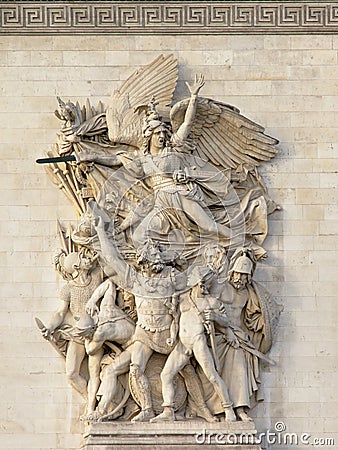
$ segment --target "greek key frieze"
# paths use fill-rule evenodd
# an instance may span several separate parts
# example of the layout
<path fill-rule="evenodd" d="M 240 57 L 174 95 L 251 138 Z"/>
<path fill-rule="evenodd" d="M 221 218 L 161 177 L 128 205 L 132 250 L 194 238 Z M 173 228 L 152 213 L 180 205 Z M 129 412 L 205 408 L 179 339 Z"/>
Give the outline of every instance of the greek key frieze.
<path fill-rule="evenodd" d="M 234 3 L 205 1 L 184 3 L 142 2 L 76 2 L 24 2 L 10 1 L 0 6 L 0 33 L 12 34 L 67 33 L 146 33 L 159 33 L 204 34 L 215 32 L 220 34 L 233 33 L 243 33 L 247 34 L 263 32 L 280 33 L 296 32 L 303 33 L 335 33 L 338 28 L 338 6 L 336 2 L 298 3 L 269 2 L 265 3 L 248 1 Z"/>

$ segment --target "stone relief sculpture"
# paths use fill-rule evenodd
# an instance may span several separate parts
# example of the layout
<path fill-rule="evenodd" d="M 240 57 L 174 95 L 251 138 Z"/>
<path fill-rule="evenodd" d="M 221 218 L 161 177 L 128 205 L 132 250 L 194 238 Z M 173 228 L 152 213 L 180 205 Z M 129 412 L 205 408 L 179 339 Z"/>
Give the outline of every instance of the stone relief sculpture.
<path fill-rule="evenodd" d="M 55 258 L 54 262 L 56 269 L 67 282 L 62 288 L 60 292 L 60 305 L 52 317 L 47 327 L 41 326 L 41 331 L 44 337 L 49 340 L 53 338 L 57 347 L 61 349 L 63 344 L 65 344 L 65 351 L 66 373 L 69 383 L 86 399 L 88 398 L 87 391 L 87 381 L 81 373 L 81 365 L 86 355 L 85 345 L 86 337 L 90 339 L 94 328 L 94 323 L 91 317 L 87 313 L 85 309 L 90 296 L 102 281 L 102 272 L 100 268 L 96 266 L 95 260 L 87 257 L 81 252 L 72 252 L 67 255 L 62 250 Z M 93 380 L 91 376 L 89 383 Z"/>
<path fill-rule="evenodd" d="M 255 267 L 267 256 L 263 244 L 268 232 L 268 215 L 278 208 L 270 197 L 258 170 L 259 165 L 270 160 L 277 152 L 277 140 L 264 134 L 264 128 L 241 115 L 236 107 L 199 96 L 205 83 L 204 76 L 196 76 L 193 84 L 186 83 L 191 96 L 171 106 L 178 77 L 177 60 L 171 55 L 161 55 L 148 65 L 136 71 L 114 92 L 106 110 L 101 103 L 95 109 L 88 100 L 84 107 L 58 98 L 58 109 L 55 113 L 62 125 L 55 144 L 40 163 L 45 163 L 50 178 L 67 196 L 79 218 L 77 226 L 58 227 L 63 249 L 55 260 L 55 268 L 67 282 L 60 292 L 61 305 L 46 326 L 37 318 L 40 331 L 66 359 L 66 371 L 70 384 L 88 401 L 83 417 L 84 421 L 123 420 L 135 422 L 158 422 L 201 417 L 208 421 L 251 421 L 247 411 L 260 399 L 260 363 L 274 363 L 266 354 L 271 347 L 280 309 L 266 289 L 253 280 Z"/>

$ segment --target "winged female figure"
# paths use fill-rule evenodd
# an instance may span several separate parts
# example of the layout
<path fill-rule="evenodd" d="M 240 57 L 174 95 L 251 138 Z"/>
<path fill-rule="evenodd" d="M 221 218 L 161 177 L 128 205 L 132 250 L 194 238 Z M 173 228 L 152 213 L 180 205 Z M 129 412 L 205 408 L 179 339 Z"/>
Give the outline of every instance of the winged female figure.
<path fill-rule="evenodd" d="M 208 98 L 199 98 L 199 93 L 204 84 L 204 78 L 199 75 L 191 85 L 187 83 L 191 96 L 170 108 L 177 81 L 177 62 L 173 55 L 160 56 L 150 64 L 132 74 L 112 96 L 105 114 L 101 113 L 77 126 L 63 129 L 64 139 L 71 146 L 66 149 L 75 155 L 78 167 L 82 168 L 88 183 L 98 204 L 107 210 L 118 225 L 114 232 L 136 248 L 151 238 L 178 248 L 187 257 L 193 255 L 200 241 L 218 239 L 226 248 L 249 244 L 255 247 L 258 258 L 265 252 L 261 247 L 267 233 L 267 214 L 275 208 L 258 173 L 257 167 L 263 162 L 273 158 L 277 151 L 277 140 L 264 134 L 264 128 L 242 116 L 237 108 Z M 95 130 L 101 135 L 108 136 L 109 146 L 95 143 Z"/>

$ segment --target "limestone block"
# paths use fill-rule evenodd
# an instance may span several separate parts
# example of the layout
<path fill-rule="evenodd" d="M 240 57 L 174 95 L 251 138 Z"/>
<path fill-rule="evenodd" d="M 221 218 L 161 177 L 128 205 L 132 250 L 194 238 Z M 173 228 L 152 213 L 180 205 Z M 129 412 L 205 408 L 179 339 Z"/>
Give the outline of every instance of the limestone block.
<path fill-rule="evenodd" d="M 320 182 L 319 184 L 320 188 L 338 188 L 337 171 L 334 171 L 334 167 L 332 167 L 332 173 L 330 173 L 320 174 L 319 177 Z"/>
<path fill-rule="evenodd" d="M 318 145 L 318 157 L 320 158 L 331 159 L 336 158 L 338 145 L 334 138 L 330 143 L 328 139 L 323 142 L 319 142 Z"/>
<path fill-rule="evenodd" d="M 318 296 L 316 299 L 316 301 L 318 305 L 324 311 L 333 311 L 334 309 L 334 297 L 326 296 Z M 327 337 L 334 336 L 333 330 L 332 329 L 328 329 L 326 333 L 325 331 L 325 336 Z"/>
<path fill-rule="evenodd" d="M 310 205 L 328 205 L 335 204 L 336 196 L 336 192 L 331 189 L 320 189 L 316 190 L 308 189 L 296 189 L 296 196 L 297 204 Z"/>
<path fill-rule="evenodd" d="M 288 205 L 294 205 L 296 202 L 296 194 L 297 190 L 292 188 L 288 187 L 282 190 L 272 187 L 270 189 L 272 196 L 278 204 Z"/>
<path fill-rule="evenodd" d="M 305 49 L 310 49 L 308 50 L 317 49 L 332 49 L 334 37 L 329 35 L 325 36 L 318 36 L 314 35 L 309 40 L 307 36 L 296 35 L 290 36 L 291 48 L 296 50 Z"/>
<path fill-rule="evenodd" d="M 40 434 L 24 433 L 20 434 L 20 441 L 15 434 L 9 434 L 3 433 L 1 445 L 3 449 L 9 448 L 14 449 L 26 450 L 31 449 L 38 449 L 51 450 L 56 449 L 58 445 L 57 440 L 57 435 L 52 433 L 45 434 L 44 436 Z"/>
<path fill-rule="evenodd" d="M 327 250 L 324 252 L 321 250 L 310 251 L 309 253 L 310 263 L 313 264 L 320 266 L 320 265 L 323 260 L 323 257 L 325 253 L 325 261 L 328 266 L 333 266 L 335 265 L 337 260 L 336 257 L 336 251 L 332 249 L 332 246 L 331 249 Z"/>
<path fill-rule="evenodd" d="M 323 428 L 322 428 L 324 431 L 332 433 L 332 430 L 334 430 L 336 426 L 336 420 L 332 418 L 324 418 L 323 421 Z"/>
<path fill-rule="evenodd" d="M 320 220 L 324 219 L 325 211 L 325 207 L 321 205 L 303 205 L 302 208 L 303 217 L 308 221 L 320 221 Z"/>
<path fill-rule="evenodd" d="M 304 96 L 311 95 L 309 96 L 318 95 L 330 95 L 334 89 L 335 84 L 335 80 L 328 80 L 325 84 L 318 80 L 311 80 L 311 83 L 301 83 L 300 81 L 292 80 L 287 80 L 283 81 L 275 80 L 272 85 L 272 95 L 283 96 Z"/>
<path fill-rule="evenodd" d="M 8 51 L 6 51 L 0 50 L 0 67 L 4 68 L 5 67 L 8 65 Z"/>
<path fill-rule="evenodd" d="M 290 221 L 286 224 L 283 225 L 283 230 L 286 235 L 292 235 L 297 234 L 312 236 L 318 236 L 319 232 L 319 225 L 318 220 L 306 221 L 306 223 L 304 223 L 304 219 L 300 221 Z"/>
<path fill-rule="evenodd" d="M 319 78 L 323 75 L 323 70 L 329 70 L 331 66 L 325 66 L 324 68 L 321 66 L 315 66 L 304 65 L 300 66 L 287 66 L 288 79 L 293 80 L 297 80 L 301 79 L 305 81 L 310 82 L 307 80 L 315 80 Z M 308 99 L 304 99 L 304 106 L 303 111 L 306 106 L 306 103 Z M 318 97 L 318 104 L 319 102 L 320 99 Z M 327 78 L 332 78 L 328 76 Z"/>
<path fill-rule="evenodd" d="M 291 47 L 291 36 L 287 35 L 283 36 L 269 35 L 265 36 L 264 37 L 264 48 L 267 49 L 290 49 Z"/>
<path fill-rule="evenodd" d="M 302 65 L 303 61 L 303 56 L 300 51 L 296 53 L 293 51 L 283 49 L 283 50 L 270 49 L 264 50 L 255 51 L 255 65 L 280 65 L 293 66 L 297 65 L 298 66 Z"/>
<path fill-rule="evenodd" d="M 318 280 L 318 276 L 319 268 L 315 266 L 301 266 L 297 267 L 296 265 L 295 267 L 289 266 L 291 267 L 287 267 L 283 270 L 285 277 L 285 279 L 289 282 L 298 281 L 298 282 L 307 278 L 312 279 L 310 280 L 316 281 Z"/>
<path fill-rule="evenodd" d="M 97 51 L 87 52 L 70 50 L 66 52 L 66 50 L 62 52 L 63 64 L 65 66 L 95 66 L 104 66 L 106 63 L 105 56 L 106 58 L 106 51 Z"/>
<path fill-rule="evenodd" d="M 319 317 L 314 315 L 312 311 L 303 311 L 301 312 L 296 312 L 295 316 L 296 318 L 296 324 L 300 325 L 301 324 L 305 326 L 318 326 L 322 325 L 324 328 L 325 324 L 329 327 L 333 325 L 337 318 L 337 314 L 328 311 L 324 311 Z M 322 292 L 322 295 L 332 295 L 333 288 L 337 288 L 338 283 L 334 283 L 336 285 L 326 291 Z M 314 291 L 316 288 L 320 283 L 314 282 L 313 285 Z M 302 318 L 302 314 L 304 314 Z"/>
<path fill-rule="evenodd" d="M 329 283 L 325 283 L 317 282 L 319 283 L 314 283 L 313 288 L 314 286 L 314 293 L 318 295 L 322 295 L 326 297 L 331 297 L 337 293 L 338 283 L 336 282 L 330 283 L 330 285 L 327 284 Z M 336 318 L 334 314 L 333 316 L 329 317 L 329 321 L 331 325 L 333 318 L 337 319 L 337 316 Z"/>
<path fill-rule="evenodd" d="M 312 50 L 305 50 L 302 52 L 303 56 L 303 64 L 311 66 L 312 65 L 326 66 L 327 65 L 335 65 L 337 62 L 337 52 L 334 50 L 314 50 L 310 49 Z"/>
<path fill-rule="evenodd" d="M 305 115 L 304 112 L 291 113 L 291 122 L 292 126 L 297 127 L 303 127 L 305 126 L 310 127 L 314 124 L 316 124 L 316 127 L 321 127 L 334 126 L 335 120 L 335 113 L 333 112 L 322 111 L 320 115 L 318 115 L 318 112 L 312 112 L 308 111 Z"/>
<path fill-rule="evenodd" d="M 91 36 L 81 35 L 72 36 L 71 38 L 68 36 L 53 35 L 51 38 L 51 44 L 48 48 L 57 51 L 71 51 L 75 48 L 81 51 L 104 51 L 108 48 L 111 43 L 115 41 L 112 36 L 96 35 L 94 40 Z M 125 43 L 128 41 L 128 37 L 126 36 L 123 38 Z"/>
<path fill-rule="evenodd" d="M 326 173 L 330 173 L 338 171 L 338 163 L 337 159 L 332 158 L 328 158 L 328 159 L 323 158 L 317 161 L 316 162 L 316 171 Z"/>
<path fill-rule="evenodd" d="M 130 63 L 131 59 L 130 52 L 128 51 L 124 51 L 110 50 L 104 52 L 104 64 L 102 65 L 121 66 L 128 66 Z M 151 59 L 153 58 L 152 56 Z"/>
<path fill-rule="evenodd" d="M 23 50 L 19 51 L 13 51 L 8 53 L 7 62 L 8 66 L 20 66 L 18 67 L 26 66 L 30 66 L 31 64 L 31 51 L 27 50 Z"/>
<path fill-rule="evenodd" d="M 49 51 L 37 50 L 31 50 L 31 58 L 30 63 L 32 66 L 36 66 L 40 67 L 42 66 L 49 67 L 60 66 L 62 63 L 63 53 L 60 51 L 53 51 L 47 50 Z"/>

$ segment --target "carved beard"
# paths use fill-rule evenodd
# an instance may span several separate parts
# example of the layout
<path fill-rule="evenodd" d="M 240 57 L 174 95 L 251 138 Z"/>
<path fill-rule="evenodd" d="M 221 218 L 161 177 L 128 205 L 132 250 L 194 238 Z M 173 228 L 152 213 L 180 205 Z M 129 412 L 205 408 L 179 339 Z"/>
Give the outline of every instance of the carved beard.
<path fill-rule="evenodd" d="M 237 290 L 241 290 L 245 289 L 248 282 L 249 281 L 244 281 L 240 278 L 238 279 L 234 279 L 234 277 L 232 274 L 229 280 L 229 283 Z"/>
<path fill-rule="evenodd" d="M 240 290 L 244 289 L 246 286 L 246 282 L 242 282 L 241 280 L 234 281 L 234 279 L 231 284 L 236 288 L 234 289 Z"/>
<path fill-rule="evenodd" d="M 152 265 L 151 270 L 156 273 L 161 273 L 164 268 L 164 264 L 160 263 L 156 263 Z"/>

